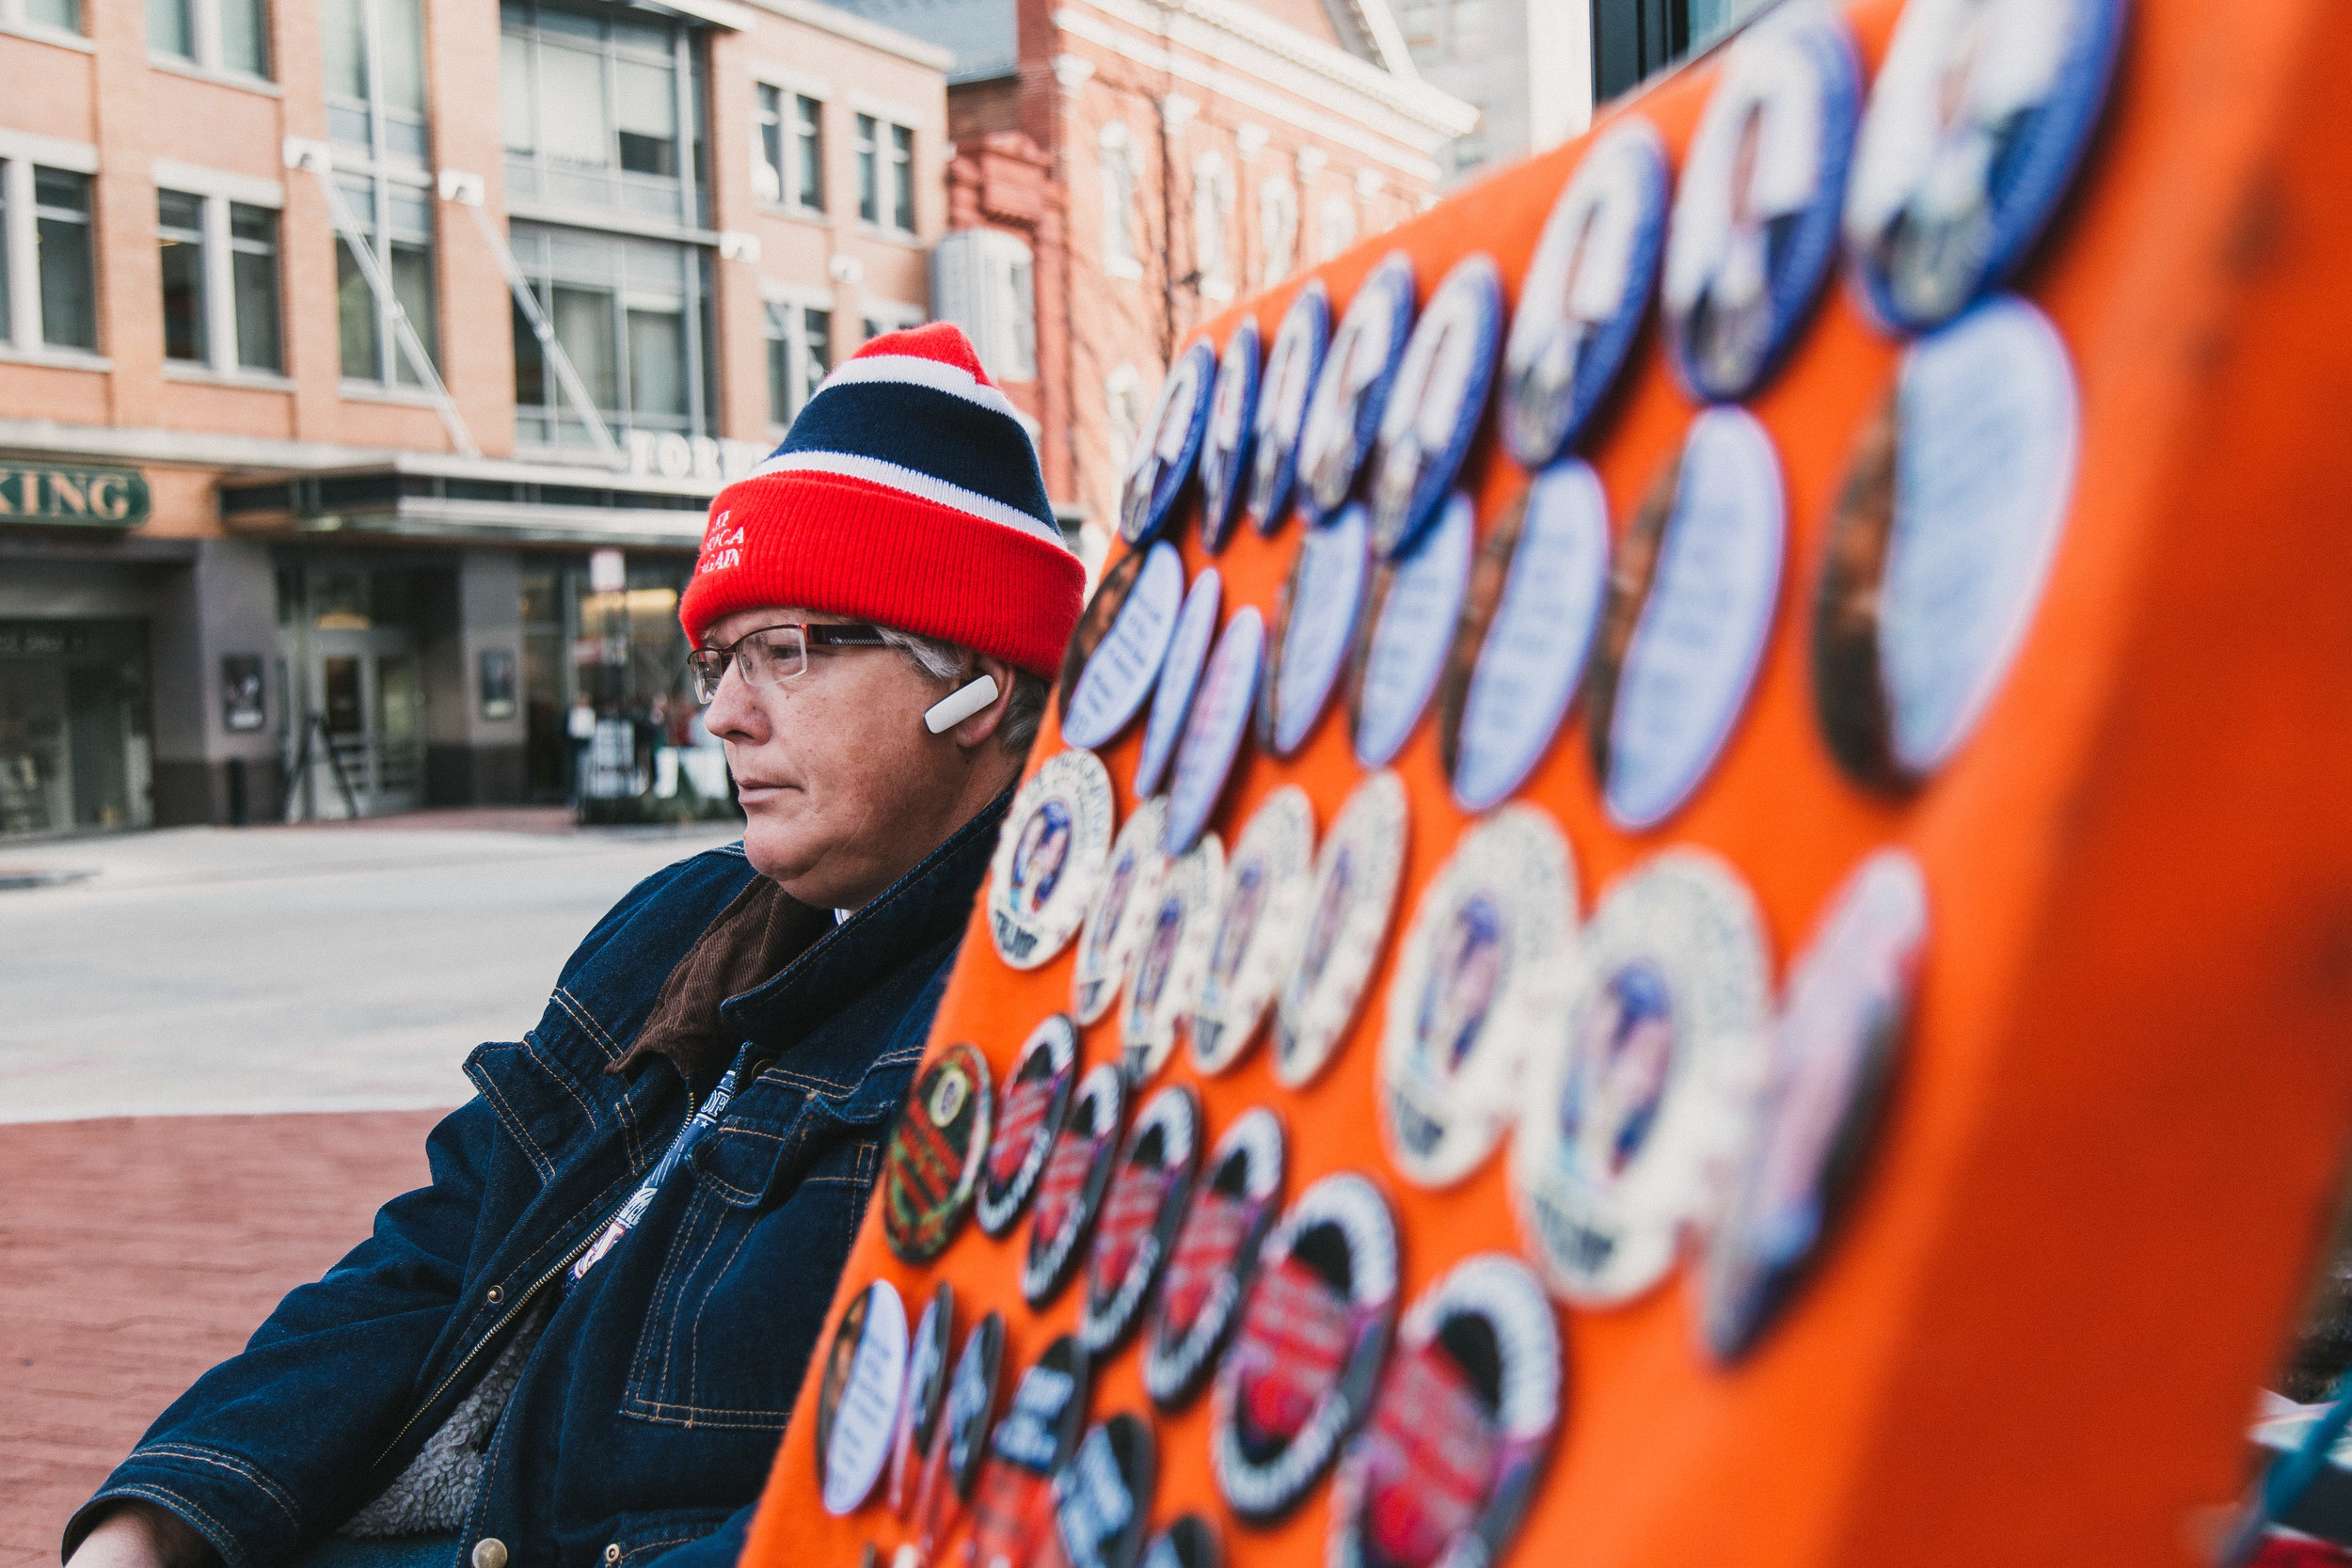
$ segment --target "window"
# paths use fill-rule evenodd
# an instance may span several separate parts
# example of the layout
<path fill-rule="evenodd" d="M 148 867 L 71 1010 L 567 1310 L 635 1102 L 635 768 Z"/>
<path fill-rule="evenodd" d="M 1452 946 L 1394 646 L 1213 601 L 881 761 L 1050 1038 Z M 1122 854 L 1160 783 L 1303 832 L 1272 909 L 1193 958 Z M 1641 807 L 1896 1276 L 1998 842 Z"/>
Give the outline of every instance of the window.
<path fill-rule="evenodd" d="M 1298 194 L 1292 182 L 1285 177 L 1276 175 L 1260 185 L 1261 274 L 1256 282 L 1261 290 L 1289 277 L 1295 267 L 1298 229 Z"/>
<path fill-rule="evenodd" d="M 1135 202 L 1136 172 L 1131 135 L 1123 121 L 1112 120 L 1103 128 L 1098 142 L 1103 214 L 1103 251 L 1105 269 L 1115 277 L 1140 278 L 1142 270 L 1135 235 Z"/>
<path fill-rule="evenodd" d="M 1327 261 L 1354 245 L 1358 233 L 1358 215 L 1353 202 L 1343 194 L 1334 193 L 1323 198 L 1318 214 L 1318 260 Z"/>
<path fill-rule="evenodd" d="M 1397 8 L 1396 17 L 1408 50 L 1416 65 L 1425 66 L 1439 58 L 1438 0 L 1406 0 Z"/>
<path fill-rule="evenodd" d="M 1772 0 L 1592 0 L 1592 46 L 1596 102 L 1613 98 L 1685 57 L 1709 47 L 1772 4 Z"/>
<path fill-rule="evenodd" d="M 771 300 L 767 307 L 771 421 L 776 427 L 787 426 L 823 381 L 833 363 L 831 310 Z"/>
<path fill-rule="evenodd" d="M 343 202 L 359 232 L 358 243 L 368 246 L 390 285 L 390 300 L 377 298 L 352 251 L 352 239 L 337 235 L 338 288 L 342 374 L 345 380 L 421 387 L 423 380 L 398 346 L 393 304 L 404 313 L 428 358 L 438 368 L 436 300 L 432 253 L 432 200 L 430 188 L 382 175 L 370 179 L 337 175 Z"/>
<path fill-rule="evenodd" d="M 347 151 L 357 150 L 369 162 L 421 167 L 428 155 L 421 0 L 321 0 L 328 135 L 339 150 L 339 163 L 348 163 Z"/>
<path fill-rule="evenodd" d="M 700 132 L 701 66 L 687 28 L 634 10 L 572 11 L 526 0 L 508 0 L 501 8 L 501 126 L 510 199 L 614 208 L 693 226 L 703 221 L 705 158 Z"/>
<path fill-rule="evenodd" d="M 860 218 L 870 225 L 880 223 L 880 186 L 877 140 L 878 121 L 874 116 L 860 114 L 855 117 L 855 137 L 854 148 L 857 166 L 859 211 Z"/>
<path fill-rule="evenodd" d="M 1111 501 L 1116 502 L 1116 490 L 1126 471 L 1144 412 L 1138 373 L 1131 363 L 1121 363 L 1104 377 L 1104 390 L 1109 464 L 1104 471 L 1115 491 Z"/>
<path fill-rule="evenodd" d="M 1036 312 L 1033 251 L 1012 232 L 977 227 L 945 235 L 933 248 L 931 272 L 935 315 L 964 328 L 986 372 L 998 381 L 1023 382 L 1036 379 Z"/>
<path fill-rule="evenodd" d="M 158 214 L 166 358 L 200 363 L 206 360 L 203 213 L 202 198 L 163 189 L 158 192 Z"/>
<path fill-rule="evenodd" d="M 756 108 L 758 137 L 754 172 L 755 194 L 765 203 L 818 214 L 823 210 L 821 124 L 822 104 L 818 100 L 766 84 L 757 87 Z"/>
<path fill-rule="evenodd" d="M 167 189 L 158 191 L 158 222 L 166 358 L 208 367 L 225 373 L 240 369 L 274 372 L 280 369 L 276 212 L 267 207 Z"/>
<path fill-rule="evenodd" d="M 43 341 L 50 346 L 96 349 L 93 249 L 91 231 L 91 181 L 88 175 L 35 166 L 33 180 Z"/>
<path fill-rule="evenodd" d="M 913 233 L 915 230 L 914 166 L 914 133 L 910 128 L 893 124 L 890 128 L 890 155 L 893 227 L 901 233 Z"/>
<path fill-rule="evenodd" d="M 710 435 L 710 340 L 708 257 L 700 247 L 515 222 L 510 227 L 510 245 L 588 396 L 618 438 L 635 432 Z M 584 447 L 590 440 L 585 424 L 562 389 L 518 305 L 512 309 L 518 434 L 528 442 Z"/>
<path fill-rule="evenodd" d="M 32 26 L 79 34 L 81 30 L 80 0 L 0 0 L 0 23 L 14 26 Z"/>
<path fill-rule="evenodd" d="M 265 77 L 269 71 L 266 0 L 146 0 L 148 44 L 151 55 L 184 60 L 203 68 Z M 74 7 L 57 0 L 26 0 L 27 10 L 70 11 Z"/>
<path fill-rule="evenodd" d="M 1212 151 L 1203 154 L 1195 164 L 1192 206 L 1196 270 L 1200 293 L 1206 299 L 1221 302 L 1232 299 L 1234 288 L 1230 251 L 1229 219 L 1232 204 L 1232 177 L 1222 157 Z"/>

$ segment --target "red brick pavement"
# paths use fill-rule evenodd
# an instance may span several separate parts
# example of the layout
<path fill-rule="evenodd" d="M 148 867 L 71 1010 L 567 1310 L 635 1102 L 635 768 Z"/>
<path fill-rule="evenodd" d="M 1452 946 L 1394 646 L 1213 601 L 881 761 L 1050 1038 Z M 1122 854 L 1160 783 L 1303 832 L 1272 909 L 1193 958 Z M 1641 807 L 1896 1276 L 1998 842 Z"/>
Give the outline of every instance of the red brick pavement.
<path fill-rule="evenodd" d="M 137 1118 L 0 1126 L 0 1568 L 55 1564 L 60 1527 L 157 1414 L 202 1370 L 237 1350 L 288 1288 L 318 1276 L 365 1234 L 376 1206 L 426 1178 L 423 1139 L 440 1111 L 326 1115 Z"/>

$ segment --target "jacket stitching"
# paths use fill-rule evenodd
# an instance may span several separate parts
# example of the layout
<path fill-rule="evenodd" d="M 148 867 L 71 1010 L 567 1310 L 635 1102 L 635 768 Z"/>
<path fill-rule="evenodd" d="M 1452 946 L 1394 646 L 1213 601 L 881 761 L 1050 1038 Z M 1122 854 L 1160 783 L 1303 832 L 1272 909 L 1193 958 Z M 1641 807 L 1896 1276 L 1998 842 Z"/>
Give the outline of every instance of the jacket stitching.
<path fill-rule="evenodd" d="M 691 1265 L 680 1271 L 676 1290 L 676 1310 L 671 1321 L 674 1330 L 664 1336 L 660 1384 L 665 1388 L 676 1386 L 677 1337 L 674 1329 L 676 1323 L 691 1320 L 698 1323 L 699 1311 L 688 1312 L 687 1291 L 692 1281 L 702 1275 L 705 1263 L 715 1248 L 725 1227 L 723 1215 L 712 1214 L 700 1248 Z M 708 1209 L 707 1205 L 695 1203 L 694 1208 Z"/>
<path fill-rule="evenodd" d="M 248 1481 L 260 1491 L 299 1529 L 301 1519 L 294 1498 L 270 1478 L 250 1464 L 232 1454 L 204 1446 L 177 1443 L 159 1443 L 137 1448 L 130 1457 L 161 1456 L 183 1459 L 228 1470 Z"/>
<path fill-rule="evenodd" d="M 713 1274 L 694 1314 L 689 1334 L 688 1355 L 688 1386 L 690 1389 L 699 1387 L 699 1337 L 703 1312 L 728 1271 L 732 1269 L 756 1229 L 756 1224 L 743 1227 L 735 1245 L 728 1254 L 726 1259 Z"/>
<path fill-rule="evenodd" d="M 231 1564 L 242 1564 L 248 1560 L 241 1544 L 220 1520 L 216 1519 L 193 1499 L 157 1482 L 149 1481 L 105 1489 L 99 1497 L 142 1497 L 160 1503 L 175 1505 L 207 1528 L 204 1531 L 214 1547 Z"/>
<path fill-rule="evenodd" d="M 691 1544 L 705 1539 L 707 1534 L 701 1535 L 675 1537 L 645 1543 L 625 1549 L 620 1560 L 625 1561 L 646 1551 L 657 1551 Z"/>
<path fill-rule="evenodd" d="M 589 1012 L 585 1005 L 564 987 L 559 984 L 552 991 L 552 999 L 591 1035 L 609 1059 L 617 1059 L 622 1053 L 618 1043 Z"/>
<path fill-rule="evenodd" d="M 527 1125 L 494 1077 L 485 1071 L 475 1081 L 486 1098 L 490 1100 L 501 1120 L 539 1176 L 543 1184 L 554 1175 L 554 1164 L 528 1133 Z"/>
<path fill-rule="evenodd" d="M 581 1110 L 592 1129 L 596 1125 L 598 1119 L 593 1107 L 571 1085 L 550 1058 L 542 1053 L 532 1037 L 527 1033 L 521 1042 L 533 1060 Z"/>
<path fill-rule="evenodd" d="M 698 1206 L 689 1204 L 667 1248 L 648 1301 L 647 1312 L 632 1364 L 629 1386 L 643 1386 L 655 1376 L 652 1367 L 666 1317 L 662 1308 L 671 1292 L 670 1282 L 695 1229 L 699 1227 Z"/>

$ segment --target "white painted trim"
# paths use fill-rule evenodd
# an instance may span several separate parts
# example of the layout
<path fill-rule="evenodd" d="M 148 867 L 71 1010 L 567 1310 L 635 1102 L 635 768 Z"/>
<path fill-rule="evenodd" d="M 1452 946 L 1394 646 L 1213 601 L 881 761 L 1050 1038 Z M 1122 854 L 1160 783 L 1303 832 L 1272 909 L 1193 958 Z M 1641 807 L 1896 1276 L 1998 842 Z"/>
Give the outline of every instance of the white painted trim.
<path fill-rule="evenodd" d="M 1057 548 L 1068 548 L 1058 531 L 1025 512 L 933 476 L 883 460 L 852 453 L 807 450 L 779 454 L 757 466 L 746 479 L 793 472 L 832 474 L 891 488 L 1053 543 Z"/>
<path fill-rule="evenodd" d="M 1417 79 L 1418 72 L 1411 60 L 1409 51 L 1386 0 L 1340 0 L 1354 15 L 1379 58 L 1379 64 L 1392 74 Z"/>
<path fill-rule="evenodd" d="M 751 8 L 738 0 L 662 0 L 669 8 L 724 30 L 745 31 L 755 24 L 755 17 Z"/>
<path fill-rule="evenodd" d="M 912 384 L 941 391 L 1011 418 L 1013 407 L 998 388 L 981 382 L 961 368 L 915 355 L 894 355 L 853 356 L 832 371 L 818 389 L 819 393 L 840 384 Z"/>
<path fill-rule="evenodd" d="M 154 158 L 151 168 L 156 186 L 210 198 L 224 198 L 240 203 L 283 210 L 286 192 L 281 182 L 194 165 L 168 158 Z"/>
<path fill-rule="evenodd" d="M 100 171 L 99 150 L 92 145 L 0 126 L 0 160 L 21 161 L 92 176 Z"/>
<path fill-rule="evenodd" d="M 808 286 L 762 276 L 758 283 L 761 299 L 766 303 L 798 308 L 834 309 L 838 300 L 834 289 Z"/>
<path fill-rule="evenodd" d="M 1315 102 L 1332 102 L 1334 89 L 1360 97 L 1409 124 L 1412 130 L 1391 133 L 1415 145 L 1427 138 L 1433 147 L 1474 128 L 1479 111 L 1472 105 L 1417 77 L 1389 71 L 1259 12 L 1242 0 L 1084 0 L 1094 9 L 1148 36 L 1182 45 Z M 1365 119 L 1358 107 L 1342 101 L 1334 106 Z"/>
<path fill-rule="evenodd" d="M 85 54 L 95 54 L 96 45 L 89 38 L 24 18 L 0 17 L 0 34 L 66 48 Z"/>
<path fill-rule="evenodd" d="M 843 101 L 851 113 L 869 115 L 883 122 L 921 133 L 927 125 L 937 125 L 938 120 L 903 103 L 853 89 Z M 878 143 L 877 155 L 886 155 L 887 149 Z M 850 127 L 853 148 L 855 126 Z"/>
<path fill-rule="evenodd" d="M 816 0 L 747 0 L 748 7 L 824 31 L 943 72 L 952 69 L 956 59 L 952 51 Z"/>
<path fill-rule="evenodd" d="M 900 330 L 926 324 L 931 317 L 927 306 L 899 301 L 860 297 L 859 311 L 862 320 L 872 320 L 885 331 Z M 1007 406 L 1016 420 L 1025 418 L 1008 402 Z"/>
<path fill-rule="evenodd" d="M 834 95 L 834 87 L 824 78 L 808 74 L 771 60 L 755 57 L 747 63 L 748 73 L 755 84 L 770 86 L 823 102 L 831 101 Z"/>
<path fill-rule="evenodd" d="M 284 89 L 278 82 L 247 72 L 209 65 L 182 56 L 159 53 L 150 53 L 147 63 L 152 69 L 210 84 L 274 98 L 284 98 Z"/>
<path fill-rule="evenodd" d="M 1233 103 L 1382 163 L 1417 181 L 1435 182 L 1441 172 L 1431 154 L 1456 132 L 1432 133 L 1366 101 L 1359 101 L 1360 115 L 1353 120 L 1317 110 L 1304 101 L 1179 50 L 1145 40 L 1067 6 L 1056 11 L 1054 21 L 1062 30 L 1147 68 L 1190 81 Z M 1299 82 L 1292 90 L 1330 102 L 1336 94 L 1311 82 Z"/>

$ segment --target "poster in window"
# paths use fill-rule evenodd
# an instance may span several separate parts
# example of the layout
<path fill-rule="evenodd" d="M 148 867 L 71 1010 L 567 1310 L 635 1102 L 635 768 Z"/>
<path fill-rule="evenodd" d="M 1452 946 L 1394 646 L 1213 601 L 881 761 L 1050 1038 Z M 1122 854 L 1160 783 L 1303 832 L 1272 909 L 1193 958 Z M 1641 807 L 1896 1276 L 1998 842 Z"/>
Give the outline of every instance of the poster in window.
<path fill-rule="evenodd" d="M 517 711 L 516 684 L 516 657 L 512 649 L 484 649 L 480 656 L 480 715 L 485 721 L 511 720 Z"/>
<path fill-rule="evenodd" d="M 223 726 L 231 733 L 252 732 L 262 728 L 266 721 L 262 662 L 259 655 L 229 655 L 222 657 Z"/>

